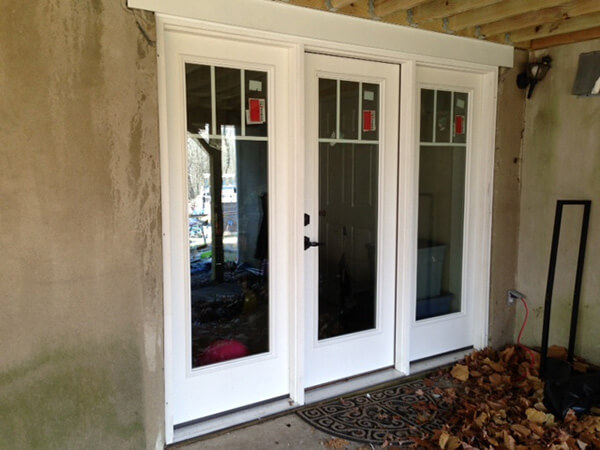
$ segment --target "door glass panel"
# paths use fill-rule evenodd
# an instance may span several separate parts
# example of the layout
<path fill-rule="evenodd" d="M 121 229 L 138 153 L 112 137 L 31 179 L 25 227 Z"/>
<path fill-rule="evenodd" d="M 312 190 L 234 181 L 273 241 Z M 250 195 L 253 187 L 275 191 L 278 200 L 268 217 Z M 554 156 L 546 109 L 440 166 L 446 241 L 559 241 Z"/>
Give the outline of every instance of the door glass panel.
<path fill-rule="evenodd" d="M 337 138 L 336 132 L 337 122 L 336 118 L 337 114 L 337 86 L 338 84 L 336 80 L 326 79 L 321 78 L 319 81 L 319 139 Z"/>
<path fill-rule="evenodd" d="M 216 97 L 216 112 L 217 124 L 216 133 L 223 134 L 222 129 L 223 127 L 235 130 L 236 134 L 240 134 L 241 128 L 241 89 L 240 70 L 236 69 L 220 67 L 214 67 L 215 74 L 214 79 Z"/>
<path fill-rule="evenodd" d="M 375 84 L 351 83 L 338 80 L 321 79 L 319 83 L 319 120 L 320 128 L 319 151 L 319 241 L 322 245 L 319 249 L 319 303 L 318 338 L 324 339 L 374 328 L 376 308 L 376 257 L 378 202 L 378 173 L 379 143 L 376 139 L 379 125 L 379 86 Z M 341 130 L 340 139 L 331 138 L 339 134 L 330 130 Z M 367 86 L 368 92 L 364 101 Z"/>
<path fill-rule="evenodd" d="M 190 276 L 191 363 L 194 368 L 269 351 L 268 226 L 268 165 L 267 112 L 266 107 L 267 73 L 187 63 L 186 69 L 187 163 Z M 215 134 L 209 124 L 218 123 Z M 242 80 L 246 94 L 242 96 Z M 245 135 L 254 136 L 247 140 Z"/>
<path fill-rule="evenodd" d="M 421 133 L 419 178 L 418 244 L 416 318 L 418 320 L 461 311 L 463 240 L 466 152 L 466 128 L 468 97 L 467 93 L 422 89 L 421 94 Z"/>
<path fill-rule="evenodd" d="M 343 139 L 358 139 L 359 110 L 359 82 L 344 81 L 340 81 L 340 137 Z"/>

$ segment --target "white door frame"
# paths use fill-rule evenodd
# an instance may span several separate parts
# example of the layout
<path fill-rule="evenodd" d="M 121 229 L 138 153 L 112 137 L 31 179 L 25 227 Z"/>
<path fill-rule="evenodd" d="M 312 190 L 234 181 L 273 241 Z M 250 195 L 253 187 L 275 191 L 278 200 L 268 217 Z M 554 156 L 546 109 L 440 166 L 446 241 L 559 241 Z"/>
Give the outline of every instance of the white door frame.
<path fill-rule="evenodd" d="M 465 178 L 463 242 L 463 250 L 461 274 L 462 280 L 461 308 L 459 312 L 424 320 L 416 321 L 416 294 L 412 294 L 410 313 L 411 341 L 420 337 L 429 336 L 431 340 L 437 341 L 427 353 L 418 350 L 413 341 L 409 351 L 411 360 L 425 358 L 472 345 L 477 348 L 483 348 L 487 343 L 487 320 L 481 320 L 487 317 L 489 282 L 489 244 L 491 240 L 491 197 L 493 170 L 493 147 L 486 146 L 485 129 L 487 112 L 484 92 L 485 76 L 463 71 L 443 69 L 429 66 L 418 66 L 417 71 L 417 93 L 423 88 L 430 89 L 467 92 L 469 96 L 468 125 L 467 132 Z M 418 188 L 420 141 L 415 146 L 415 169 L 417 196 Z M 438 330 L 443 330 L 447 333 L 456 333 L 455 343 L 450 335 L 448 340 L 441 339 L 434 334 Z M 415 114 L 420 119 L 420 104 L 418 104 Z M 416 260 L 413 259 L 411 267 L 416 268 Z M 465 342 L 457 346 L 456 342 Z M 417 242 L 416 234 L 413 242 Z"/>
<path fill-rule="evenodd" d="M 225 9 L 221 0 L 206 0 L 206 20 L 184 18 L 197 16 L 199 10 L 195 1 L 177 0 L 166 2 L 151 0 L 129 0 L 130 6 L 156 11 L 157 36 L 161 177 L 164 217 L 168 217 L 169 197 L 168 192 L 169 180 L 167 159 L 168 135 L 166 107 L 168 101 L 165 82 L 165 35 L 171 32 L 216 36 L 224 39 L 266 43 L 288 48 L 290 73 L 289 98 L 298 100 L 289 105 L 288 167 L 286 172 L 288 187 L 286 194 L 289 201 L 285 211 L 290 241 L 287 263 L 290 270 L 287 289 L 289 313 L 289 375 L 290 397 L 296 404 L 304 404 L 304 302 L 303 282 L 304 278 L 302 238 L 304 234 L 302 221 L 304 176 L 304 52 L 308 50 L 334 55 L 358 57 L 401 64 L 400 120 L 397 258 L 397 323 L 395 369 L 404 374 L 410 374 L 409 348 L 412 300 L 416 292 L 417 231 L 416 216 L 418 193 L 418 90 L 417 65 L 428 65 L 449 69 L 470 71 L 481 75 L 482 101 L 477 111 L 481 116 L 481 134 L 472 144 L 481 151 L 481 169 L 472 181 L 482 188 L 472 203 L 472 211 L 479 211 L 481 217 L 474 228 L 479 248 L 471 259 L 482 275 L 472 290 L 484 299 L 488 299 L 492 198 L 493 164 L 496 106 L 497 68 L 494 64 L 510 66 L 512 62 L 512 49 L 480 42 L 455 41 L 453 37 L 418 33 L 418 38 L 427 37 L 425 47 L 422 40 L 411 38 L 413 32 L 400 27 L 391 28 L 385 25 L 327 14 L 328 20 L 338 23 L 348 33 L 329 35 L 314 25 L 324 18 L 318 11 L 301 11 L 289 32 L 305 27 L 293 36 L 282 31 L 280 25 L 290 22 L 288 6 L 254 1 L 235 3 L 241 13 L 230 21 L 221 17 Z M 171 248 L 167 237 L 171 232 L 168 221 L 163 221 L 165 395 L 165 438 L 168 443 L 173 442 L 173 426 L 171 406 L 172 360 L 171 324 L 172 308 Z M 478 348 L 487 345 L 488 302 L 482 302 L 475 315 L 474 343 Z M 245 22 L 260 14 L 263 8 L 268 20 L 259 26 Z M 403 42 L 399 47 L 384 46 L 384 42 Z M 281 19 L 281 24 L 273 25 L 273 17 Z M 458 53 L 454 49 L 460 44 L 465 45 Z M 274 16 L 272 7 L 283 14 Z M 410 42 L 421 43 L 413 48 Z"/>
<path fill-rule="evenodd" d="M 184 306 L 189 302 L 189 273 L 185 268 L 187 241 L 187 234 L 183 231 L 188 207 L 182 205 L 186 182 L 186 168 L 180 155 L 185 153 L 184 124 L 185 102 L 182 66 L 184 61 L 215 64 L 230 59 L 244 61 L 248 58 L 240 51 L 238 56 L 228 55 L 210 56 L 208 61 L 202 53 L 202 46 L 217 42 L 232 43 L 231 37 L 218 33 L 204 32 L 197 29 L 181 28 L 162 26 L 159 42 L 159 82 L 163 232 L 165 376 L 165 406 L 166 442 L 173 442 L 175 417 L 179 416 L 178 422 L 192 420 L 188 406 L 182 406 L 180 388 L 184 380 L 195 379 L 188 360 L 184 374 L 181 368 L 187 351 L 182 346 L 182 335 L 189 326 L 190 319 Z M 271 342 L 282 342 L 273 346 L 269 353 L 223 364 L 238 372 L 248 365 L 264 364 L 275 358 L 283 359 L 289 374 L 285 380 L 272 380 L 277 386 L 275 396 L 291 394 L 291 381 L 297 379 L 295 348 L 298 321 L 294 311 L 288 309 L 294 302 L 290 299 L 301 298 L 302 286 L 294 281 L 302 266 L 298 262 L 302 256 L 301 224 L 296 225 L 293 219 L 299 215 L 296 209 L 296 184 L 287 181 L 298 179 L 302 164 L 294 160 L 299 156 L 295 150 L 293 126 L 295 119 L 291 98 L 295 98 L 297 52 L 294 45 L 260 41 L 249 38 L 236 38 L 235 42 L 272 48 L 285 54 L 286 67 L 280 75 L 275 75 L 272 69 L 270 83 L 279 85 L 279 98 L 269 95 L 276 109 L 271 114 L 289 118 L 270 130 L 269 147 L 269 201 L 271 206 L 269 215 L 271 264 L 269 283 L 272 304 L 270 322 L 278 330 L 278 335 L 270 337 Z M 224 368 L 211 367 L 200 369 L 212 380 L 225 375 Z M 192 392 L 190 398 L 197 404 L 203 400 Z M 166 80 L 176 84 L 167 87 Z M 252 396 L 252 388 L 246 391 Z"/>

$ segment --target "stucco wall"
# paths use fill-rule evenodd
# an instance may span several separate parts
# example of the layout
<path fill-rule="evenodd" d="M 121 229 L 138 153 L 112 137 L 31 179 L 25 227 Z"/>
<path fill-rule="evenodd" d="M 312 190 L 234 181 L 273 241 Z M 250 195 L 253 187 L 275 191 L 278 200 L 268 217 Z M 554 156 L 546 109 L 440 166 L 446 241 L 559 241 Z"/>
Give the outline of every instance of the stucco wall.
<path fill-rule="evenodd" d="M 512 342 L 515 325 L 515 307 L 507 304 L 507 290 L 514 288 L 518 254 L 518 234 L 519 226 L 521 151 L 525 109 L 525 93 L 516 86 L 516 78 L 529 57 L 526 51 L 515 50 L 514 67 L 510 69 L 501 68 L 499 74 L 494 180 L 490 293 L 489 328 L 489 344 L 497 348 Z"/>
<path fill-rule="evenodd" d="M 156 52 L 139 31 L 135 16 L 117 0 L 51 0 L 35 1 L 3 0 L 0 4 L 0 197 L 2 204 L 0 215 L 0 343 L 0 448 L 150 448 L 162 439 L 163 418 L 161 244 L 156 89 Z M 153 16 L 139 15 L 137 20 L 153 35 Z"/>
<path fill-rule="evenodd" d="M 596 363 L 600 363 L 600 329 L 597 325 L 600 321 L 600 279 L 597 275 L 600 263 L 600 97 L 578 98 L 570 94 L 576 72 L 579 53 L 600 50 L 600 39 L 581 43 L 551 48 L 548 52 L 553 59 L 552 67 L 547 76 L 536 88 L 526 107 L 523 155 L 521 209 L 517 287 L 527 295 L 532 313 L 524 335 L 524 342 L 531 345 L 541 345 L 543 310 L 556 200 L 561 199 L 589 199 L 593 201 L 582 290 L 578 336 L 576 352 Z M 567 345 L 576 258 L 581 220 L 581 210 L 570 209 L 565 211 L 553 301 L 550 344 Z M 523 318 L 523 308 L 518 308 L 516 323 L 520 324 Z M 534 54 L 536 60 L 542 57 Z"/>

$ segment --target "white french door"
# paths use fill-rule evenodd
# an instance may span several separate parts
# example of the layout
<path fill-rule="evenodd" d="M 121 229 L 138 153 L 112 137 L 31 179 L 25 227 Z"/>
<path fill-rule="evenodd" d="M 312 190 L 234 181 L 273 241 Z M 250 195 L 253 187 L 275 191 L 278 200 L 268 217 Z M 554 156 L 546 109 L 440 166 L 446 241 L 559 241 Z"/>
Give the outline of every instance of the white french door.
<path fill-rule="evenodd" d="M 416 279 L 416 294 L 413 298 L 411 312 L 410 357 L 412 361 L 463 348 L 485 346 L 485 326 L 475 320 L 487 321 L 485 304 L 488 300 L 487 284 L 489 267 L 487 257 L 489 250 L 489 215 L 491 178 L 485 179 L 489 173 L 490 147 L 485 131 L 485 107 L 482 101 L 482 75 L 465 72 L 421 67 L 417 71 L 419 89 L 418 206 L 418 230 Z"/>
<path fill-rule="evenodd" d="M 305 206 L 307 214 L 305 264 L 305 357 L 304 385 L 309 387 L 394 365 L 395 307 L 395 264 L 399 88 L 399 65 L 312 54 L 306 54 L 306 127 Z"/>
<path fill-rule="evenodd" d="M 169 33 L 165 36 L 164 67 L 166 144 L 163 148 L 163 219 L 165 255 L 165 366 L 168 434 L 180 424 L 289 394 L 289 295 L 294 269 L 291 262 L 289 236 L 294 232 L 289 210 L 291 200 L 289 152 L 289 50 L 283 47 L 183 33 Z"/>

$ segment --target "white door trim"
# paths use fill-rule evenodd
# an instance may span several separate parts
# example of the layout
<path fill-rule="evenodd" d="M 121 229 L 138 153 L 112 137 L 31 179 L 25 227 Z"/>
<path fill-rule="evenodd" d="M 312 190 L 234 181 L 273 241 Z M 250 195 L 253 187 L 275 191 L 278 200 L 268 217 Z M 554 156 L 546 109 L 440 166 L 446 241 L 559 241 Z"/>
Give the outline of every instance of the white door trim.
<path fill-rule="evenodd" d="M 496 105 L 497 71 L 481 74 L 469 73 L 471 79 L 475 77 L 475 81 L 467 81 L 463 71 L 455 70 L 443 70 L 443 83 L 429 82 L 432 73 L 439 72 L 439 68 L 428 66 L 421 66 L 416 68 L 416 81 L 414 87 L 415 99 L 419 99 L 419 92 L 422 87 L 439 89 L 471 91 L 470 119 L 465 188 L 465 211 L 463 267 L 463 301 L 468 300 L 471 327 L 469 340 L 475 348 L 484 348 L 488 341 L 488 326 L 491 226 L 493 184 L 494 132 Z M 407 219 L 406 226 L 411 229 L 413 246 L 407 258 L 405 271 L 399 262 L 398 273 L 399 297 L 404 295 L 402 303 L 410 306 L 402 311 L 409 313 L 402 326 L 405 333 L 407 329 L 424 326 L 428 323 L 456 319 L 465 315 L 464 305 L 461 313 L 418 322 L 415 318 L 416 278 L 417 254 L 417 215 Z M 420 106 L 415 103 L 413 112 L 414 124 L 414 138 L 412 150 L 414 155 L 414 170 L 411 186 L 413 191 L 401 197 L 401 201 L 411 197 L 416 211 L 418 204 L 418 172 L 419 158 L 418 125 Z M 403 349 L 410 355 L 410 345 Z M 399 246 L 399 255 L 403 254 Z M 400 211 L 405 208 L 401 204 Z"/>
<path fill-rule="evenodd" d="M 270 289 L 275 301 L 279 302 L 276 310 L 285 312 L 276 322 L 285 324 L 286 336 L 271 336 L 287 343 L 272 350 L 285 359 L 288 374 L 283 394 L 289 395 L 296 402 L 304 400 L 293 398 L 298 391 L 298 367 L 302 367 L 302 348 L 297 348 L 303 341 L 296 335 L 302 333 L 302 303 L 295 300 L 302 297 L 302 283 L 295 278 L 302 280 L 302 264 L 298 263 L 303 256 L 301 223 L 295 224 L 295 218 L 300 217 L 303 206 L 302 197 L 296 192 L 301 184 L 303 165 L 297 161 L 302 159 L 302 152 L 298 151 L 298 130 L 294 128 L 301 119 L 292 100 L 297 94 L 300 46 L 288 43 L 266 42 L 214 33 L 204 33 L 199 27 L 182 33 L 178 30 L 169 29 L 167 23 L 158 18 L 157 23 L 159 41 L 158 46 L 159 116 L 160 129 L 163 230 L 165 398 L 165 437 L 167 443 L 172 443 L 174 438 L 175 413 L 174 408 L 175 384 L 180 377 L 174 370 L 174 365 L 180 361 L 181 349 L 177 350 L 173 345 L 180 345 L 179 340 L 175 342 L 175 327 L 184 326 L 189 320 L 182 318 L 181 307 L 175 308 L 185 298 L 186 277 L 182 277 L 180 260 L 186 260 L 184 253 L 187 241 L 180 228 L 173 223 L 180 223 L 181 201 L 177 199 L 182 187 L 179 179 L 185 179 L 185 167 L 172 166 L 171 152 L 178 150 L 173 148 L 172 137 L 180 133 L 178 127 L 183 121 L 185 104 L 181 93 L 183 80 L 179 76 L 177 95 L 173 95 L 173 88 L 166 85 L 167 79 L 172 80 L 173 75 L 168 76 L 165 51 L 173 51 L 171 58 L 181 51 L 178 44 L 169 44 L 169 37 L 190 36 L 201 38 L 217 38 L 225 42 L 237 41 L 284 49 L 287 61 L 283 82 L 285 98 L 274 98 L 279 112 L 285 109 L 283 116 L 288 118 L 270 138 L 277 147 L 270 151 L 269 173 L 270 203 L 275 206 L 269 216 L 270 227 L 275 224 L 274 235 L 270 237 L 272 261 L 278 261 L 276 268 L 271 266 Z M 268 354 L 249 358 L 249 364 L 254 364 L 260 360 L 271 359 L 273 355 Z M 241 364 L 235 361 L 229 364 L 233 367 Z M 212 373 L 214 368 L 207 368 L 205 373 Z M 200 47 L 198 54 L 203 55 Z M 182 247 L 182 239 L 186 240 Z"/>
<path fill-rule="evenodd" d="M 496 61 L 479 62 L 448 58 L 448 54 L 423 54 L 365 45 L 355 42 L 337 42 L 318 39 L 318 35 L 299 37 L 219 23 L 188 19 L 161 14 L 156 14 L 158 67 L 158 85 L 162 206 L 167 212 L 163 216 L 164 327 L 165 439 L 167 443 L 173 442 L 173 414 L 170 399 L 172 395 L 172 331 L 171 327 L 172 313 L 171 249 L 168 237 L 172 232 L 167 216 L 169 204 L 168 140 L 166 106 L 168 101 L 165 77 L 165 34 L 171 31 L 221 37 L 225 39 L 264 43 L 289 48 L 289 98 L 294 99 L 289 109 L 289 134 L 287 144 L 292 153 L 289 160 L 288 221 L 287 226 L 294 243 L 289 248 L 287 261 L 294 274 L 289 279 L 289 348 L 290 366 L 289 375 L 290 397 L 297 404 L 304 404 L 304 301 L 297 301 L 304 298 L 304 276 L 302 238 L 304 231 L 301 218 L 304 211 L 304 52 L 308 50 L 340 56 L 353 56 L 367 59 L 401 64 L 399 168 L 397 290 L 396 370 L 404 374 L 410 373 L 409 347 L 410 343 L 410 327 L 413 315 L 411 304 L 416 291 L 417 230 L 416 215 L 404 211 L 416 210 L 418 187 L 418 118 L 417 114 L 418 98 L 417 65 L 423 65 L 468 71 L 479 74 L 482 79 L 482 101 L 477 110 L 481 117 L 482 134 L 473 144 L 482 149 L 481 170 L 475 177 L 483 188 L 473 205 L 483 212 L 476 228 L 480 251 L 473 262 L 482 273 L 472 290 L 483 299 L 489 299 L 489 275 L 491 228 L 494 135 L 496 112 L 497 68 L 494 63 L 510 66 L 512 62 L 512 51 Z M 484 301 L 475 312 L 474 342 L 477 347 L 484 347 L 488 340 L 488 301 Z M 130 6 L 160 11 L 166 2 L 149 0 L 129 0 Z"/>
<path fill-rule="evenodd" d="M 384 50 L 422 61 L 440 59 L 487 65 L 512 67 L 514 50 L 511 46 L 446 34 L 432 32 L 411 27 L 399 26 L 374 20 L 369 20 L 307 8 L 288 5 L 281 2 L 266 0 L 203 0 L 200 8 L 197 0 L 128 0 L 128 7 L 143 9 L 158 13 L 232 26 L 231 32 L 235 33 L 241 30 L 250 30 L 253 35 L 263 32 L 273 33 L 298 41 L 308 41 L 350 44 L 367 48 Z"/>

